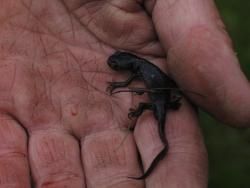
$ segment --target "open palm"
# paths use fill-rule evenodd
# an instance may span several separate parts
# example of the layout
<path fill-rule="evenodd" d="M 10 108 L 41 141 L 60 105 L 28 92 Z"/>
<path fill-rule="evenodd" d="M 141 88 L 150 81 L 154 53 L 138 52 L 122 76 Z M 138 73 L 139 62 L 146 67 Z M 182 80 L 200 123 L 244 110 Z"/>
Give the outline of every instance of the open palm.
<path fill-rule="evenodd" d="M 138 98 L 127 93 L 114 96 L 109 96 L 105 91 L 109 81 L 125 80 L 126 74 L 116 73 L 109 69 L 106 63 L 107 58 L 116 50 L 126 50 L 148 58 L 153 62 L 164 69 L 165 55 L 158 41 L 148 12 L 144 11 L 139 1 L 130 0 L 126 1 L 93 1 L 89 0 L 51 1 L 14 0 L 2 2 L 0 20 L 0 70 L 2 77 L 0 81 L 0 107 L 1 111 L 0 142 L 0 152 L 2 156 L 0 166 L 1 184 L 16 187 L 31 187 L 30 168 L 36 187 L 153 187 L 161 185 L 178 184 L 178 177 L 189 179 L 193 178 L 192 187 L 206 185 L 206 156 L 194 111 L 186 102 L 178 112 L 170 112 L 167 121 L 167 133 L 170 144 L 169 155 L 155 171 L 146 183 L 126 178 L 129 176 L 139 176 L 142 172 L 137 157 L 136 142 L 142 157 L 143 164 L 146 169 L 154 157 L 162 147 L 157 135 L 156 124 L 151 113 L 145 113 L 139 120 L 135 133 L 135 138 L 131 135 L 121 144 L 126 132 L 121 129 L 131 123 L 127 116 L 130 107 L 136 106 Z M 188 174 L 192 165 L 196 166 L 192 174 Z M 181 163 L 185 159 L 185 166 Z"/>

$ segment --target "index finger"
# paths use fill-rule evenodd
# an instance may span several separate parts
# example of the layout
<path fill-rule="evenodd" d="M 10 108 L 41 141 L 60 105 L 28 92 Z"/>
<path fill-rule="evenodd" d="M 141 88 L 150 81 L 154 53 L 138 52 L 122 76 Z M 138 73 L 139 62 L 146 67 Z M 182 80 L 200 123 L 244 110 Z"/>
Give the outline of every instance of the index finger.
<path fill-rule="evenodd" d="M 170 75 L 173 76 L 181 88 L 197 92 L 207 97 L 204 98 L 188 93 L 187 94 L 195 103 L 226 123 L 237 126 L 250 126 L 250 90 L 249 83 L 240 68 L 238 61 L 232 48 L 231 42 L 229 37 L 225 30 L 214 2 L 210 0 L 189 0 L 185 1 L 177 0 L 159 0 L 155 2 L 152 14 L 156 29 L 160 39 L 168 55 L 168 59 L 167 64 Z"/>

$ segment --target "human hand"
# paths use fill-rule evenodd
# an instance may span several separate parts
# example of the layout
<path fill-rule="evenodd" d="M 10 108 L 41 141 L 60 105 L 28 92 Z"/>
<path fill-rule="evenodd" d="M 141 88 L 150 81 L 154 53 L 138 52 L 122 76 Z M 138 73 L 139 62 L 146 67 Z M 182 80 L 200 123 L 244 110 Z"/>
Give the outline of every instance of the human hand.
<path fill-rule="evenodd" d="M 62 1 L 45 1 L 11 0 L 2 2 L 0 9 L 0 60 L 2 77 L 0 81 L 1 134 L 0 149 L 1 157 L 0 170 L 1 186 L 11 186 L 20 188 L 31 186 L 30 168 L 36 187 L 167 187 L 206 187 L 207 177 L 207 162 L 206 153 L 199 129 L 195 112 L 189 104 L 183 100 L 183 105 L 179 111 L 167 113 L 166 132 L 170 147 L 169 153 L 146 181 L 138 181 L 127 178 L 127 176 L 137 176 L 142 173 L 137 157 L 136 142 L 146 168 L 162 146 L 158 139 L 156 123 L 150 113 L 145 113 L 139 120 L 135 130 L 134 137 L 130 134 L 124 143 L 118 148 L 126 133 L 120 129 L 130 123 L 127 117 L 129 108 L 137 104 L 137 98 L 128 94 L 121 94 L 111 97 L 105 93 L 108 81 L 123 79 L 127 76 L 112 72 L 106 64 L 107 57 L 118 49 L 130 51 L 149 58 L 155 63 L 164 68 L 164 53 L 156 37 L 151 20 L 139 5 L 140 1 L 84 1 L 80 0 Z"/>

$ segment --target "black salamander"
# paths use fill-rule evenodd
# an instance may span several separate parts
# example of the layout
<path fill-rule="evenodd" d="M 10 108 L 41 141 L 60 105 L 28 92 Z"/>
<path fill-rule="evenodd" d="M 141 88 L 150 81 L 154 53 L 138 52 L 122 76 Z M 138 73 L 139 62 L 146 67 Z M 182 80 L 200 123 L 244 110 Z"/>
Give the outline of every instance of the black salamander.
<path fill-rule="evenodd" d="M 133 110 L 128 113 L 129 118 L 137 118 L 142 114 L 144 110 L 152 110 L 155 117 L 158 123 L 158 127 L 159 135 L 164 147 L 151 163 L 150 167 L 146 170 L 144 174 L 139 177 L 129 177 L 135 179 L 144 179 L 150 175 L 154 168 L 159 162 L 166 154 L 168 150 L 168 143 L 166 138 L 164 129 L 165 125 L 165 120 L 166 114 L 169 109 L 178 110 L 181 105 L 180 101 L 182 97 L 182 93 L 178 88 L 175 82 L 156 66 L 145 59 L 139 57 L 130 53 L 122 52 L 118 51 L 109 57 L 107 62 L 110 68 L 116 71 L 128 71 L 132 73 L 127 80 L 122 82 L 110 82 L 107 90 L 112 94 L 120 92 L 132 92 L 136 93 L 140 95 L 147 92 L 151 103 L 139 103 L 137 109 Z M 145 88 L 129 88 L 128 90 L 122 91 L 113 92 L 116 88 L 126 87 L 135 79 L 140 79 L 145 83 Z"/>

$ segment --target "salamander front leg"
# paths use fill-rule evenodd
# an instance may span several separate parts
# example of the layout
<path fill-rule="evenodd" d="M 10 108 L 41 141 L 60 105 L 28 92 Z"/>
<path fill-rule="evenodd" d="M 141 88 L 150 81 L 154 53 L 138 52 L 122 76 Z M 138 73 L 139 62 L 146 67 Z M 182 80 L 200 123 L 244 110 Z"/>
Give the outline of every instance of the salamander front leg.
<path fill-rule="evenodd" d="M 115 88 L 120 88 L 128 86 L 134 79 L 138 77 L 138 74 L 131 74 L 129 78 L 125 81 L 121 82 L 108 82 L 109 85 L 106 90 L 108 92 L 111 94 L 112 94 L 113 90 L 117 89 Z"/>

